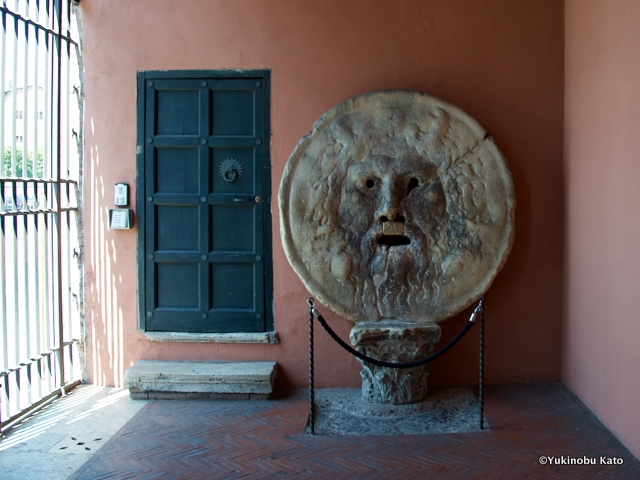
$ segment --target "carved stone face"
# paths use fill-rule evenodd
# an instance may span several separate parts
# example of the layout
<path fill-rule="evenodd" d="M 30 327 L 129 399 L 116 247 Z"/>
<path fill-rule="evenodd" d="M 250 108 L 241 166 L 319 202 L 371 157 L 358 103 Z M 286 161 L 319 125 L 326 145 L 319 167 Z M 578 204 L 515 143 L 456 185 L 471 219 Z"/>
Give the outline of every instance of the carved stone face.
<path fill-rule="evenodd" d="M 475 121 L 456 107 L 424 94 L 402 91 L 386 91 L 362 95 L 335 107 L 317 121 L 311 134 L 302 139 L 292 154 L 283 175 L 279 196 L 282 239 L 288 259 L 310 292 L 334 311 L 355 322 L 392 319 L 412 323 L 439 322 L 465 308 L 486 291 L 505 261 L 512 245 L 515 197 L 508 167 L 491 139 Z"/>
<path fill-rule="evenodd" d="M 395 318 L 392 306 L 412 295 L 421 294 L 430 289 L 429 285 L 433 280 L 434 272 L 429 269 L 433 257 L 429 250 L 429 238 L 440 234 L 441 227 L 446 221 L 446 201 L 444 191 L 435 166 L 425 158 L 418 155 L 414 148 L 396 149 L 387 155 L 373 154 L 349 166 L 343 183 L 338 216 L 340 228 L 349 240 L 349 249 L 358 260 L 358 275 L 371 278 L 376 291 L 377 307 L 381 318 Z"/>

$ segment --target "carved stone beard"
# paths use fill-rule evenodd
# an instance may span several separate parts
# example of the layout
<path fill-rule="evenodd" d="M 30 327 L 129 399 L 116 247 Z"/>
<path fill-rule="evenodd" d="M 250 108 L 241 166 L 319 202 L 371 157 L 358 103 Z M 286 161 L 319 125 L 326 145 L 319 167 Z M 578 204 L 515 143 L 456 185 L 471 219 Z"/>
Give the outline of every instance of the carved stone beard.
<path fill-rule="evenodd" d="M 409 311 L 419 305 L 427 305 L 432 296 L 432 287 L 434 272 L 428 252 L 428 241 L 426 236 L 420 228 L 414 225 L 405 225 L 405 236 L 409 238 L 411 243 L 407 245 L 391 245 L 378 243 L 382 235 L 380 225 L 375 225 L 366 234 L 361 242 L 359 269 L 365 280 L 365 290 L 375 292 L 376 304 L 379 315 L 384 319 L 402 319 L 405 311 Z"/>

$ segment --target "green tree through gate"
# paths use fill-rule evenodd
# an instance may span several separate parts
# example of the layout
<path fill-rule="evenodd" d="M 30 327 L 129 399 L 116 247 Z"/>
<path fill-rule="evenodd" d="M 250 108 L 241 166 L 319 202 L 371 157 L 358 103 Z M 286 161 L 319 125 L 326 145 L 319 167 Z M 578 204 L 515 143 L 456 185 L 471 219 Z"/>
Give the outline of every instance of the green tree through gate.
<path fill-rule="evenodd" d="M 27 151 L 27 159 L 26 172 L 24 172 L 23 165 L 23 149 L 19 148 L 16 148 L 15 162 L 16 168 L 16 177 L 37 178 L 43 178 L 43 152 L 39 149 L 37 153 L 36 171 L 34 176 L 33 167 L 33 151 Z M 10 178 L 11 174 L 12 148 L 8 145 L 4 150 L 4 166 L 3 175 Z"/>

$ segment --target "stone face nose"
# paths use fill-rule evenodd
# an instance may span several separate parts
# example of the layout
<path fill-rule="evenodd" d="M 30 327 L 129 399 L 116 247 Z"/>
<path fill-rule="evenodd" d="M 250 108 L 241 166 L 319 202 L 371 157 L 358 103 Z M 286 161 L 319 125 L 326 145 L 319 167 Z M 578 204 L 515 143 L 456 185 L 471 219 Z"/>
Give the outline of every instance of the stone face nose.
<path fill-rule="evenodd" d="M 385 182 L 380 192 L 381 198 L 380 206 L 376 212 L 376 220 L 383 222 L 397 220 L 401 212 L 403 197 L 398 187 L 392 179 L 391 181 Z"/>

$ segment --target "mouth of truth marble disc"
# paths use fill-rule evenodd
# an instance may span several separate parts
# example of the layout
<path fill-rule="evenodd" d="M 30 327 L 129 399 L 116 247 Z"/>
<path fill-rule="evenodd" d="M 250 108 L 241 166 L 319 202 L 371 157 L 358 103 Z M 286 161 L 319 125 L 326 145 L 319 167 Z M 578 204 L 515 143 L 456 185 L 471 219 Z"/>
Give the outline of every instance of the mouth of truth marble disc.
<path fill-rule="evenodd" d="M 473 118 L 455 106 L 423 93 L 411 91 L 380 91 L 357 96 L 331 109 L 316 122 L 312 132 L 301 139 L 289 159 L 282 178 L 279 194 L 281 234 L 287 258 L 309 291 L 333 311 L 354 322 L 400 320 L 411 323 L 439 322 L 456 314 L 475 301 L 487 290 L 507 259 L 514 239 L 515 191 L 508 165 L 490 136 Z"/>

